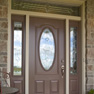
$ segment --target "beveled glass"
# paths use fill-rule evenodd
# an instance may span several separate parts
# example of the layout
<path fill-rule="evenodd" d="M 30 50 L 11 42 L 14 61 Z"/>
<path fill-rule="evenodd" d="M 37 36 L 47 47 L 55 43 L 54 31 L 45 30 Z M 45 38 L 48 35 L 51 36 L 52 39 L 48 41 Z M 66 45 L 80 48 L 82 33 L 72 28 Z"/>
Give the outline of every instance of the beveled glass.
<path fill-rule="evenodd" d="M 40 38 L 40 43 L 39 50 L 40 54 L 39 52 L 40 55 L 40 59 L 42 66 L 45 70 L 49 70 L 52 66 L 54 62 L 55 52 L 55 42 L 54 37 L 52 32 L 47 28 L 48 29 L 45 29 L 42 33 L 41 37 Z"/>
<path fill-rule="evenodd" d="M 13 56 L 13 75 L 21 75 L 22 73 L 22 23 L 20 22 L 14 22 L 14 45 L 13 52 L 14 50 L 13 54 L 14 58 Z"/>
<path fill-rule="evenodd" d="M 71 29 L 70 27 L 70 69 L 71 67 L 70 73 L 72 74 L 76 74 L 77 72 L 77 28 L 76 27 L 72 27 Z"/>

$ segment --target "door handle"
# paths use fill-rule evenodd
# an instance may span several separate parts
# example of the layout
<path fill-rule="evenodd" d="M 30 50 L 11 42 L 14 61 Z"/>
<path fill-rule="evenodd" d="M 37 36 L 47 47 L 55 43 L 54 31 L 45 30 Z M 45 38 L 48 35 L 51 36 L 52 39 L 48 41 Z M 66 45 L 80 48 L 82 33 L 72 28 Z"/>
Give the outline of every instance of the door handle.
<path fill-rule="evenodd" d="M 62 65 L 61 68 L 61 73 L 63 79 L 64 73 L 64 65 Z"/>

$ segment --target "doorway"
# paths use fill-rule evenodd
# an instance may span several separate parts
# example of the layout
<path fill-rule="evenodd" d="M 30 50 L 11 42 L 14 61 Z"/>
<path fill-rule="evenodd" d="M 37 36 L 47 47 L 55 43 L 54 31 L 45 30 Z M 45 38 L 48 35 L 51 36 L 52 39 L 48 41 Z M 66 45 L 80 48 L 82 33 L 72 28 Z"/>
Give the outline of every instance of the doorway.
<path fill-rule="evenodd" d="M 24 64 L 24 61 L 22 64 L 26 65 L 22 67 L 22 74 L 25 73 L 23 70 L 26 71 L 29 69 L 28 73 L 26 72 L 26 75 L 29 73 L 29 76 L 24 76 L 22 77 L 24 78 L 23 81 L 22 81 L 19 79 L 16 81 L 15 79 L 13 80 L 15 84 L 12 84 L 16 87 L 20 86 L 19 88 L 22 93 L 22 91 L 25 93 L 22 89 L 24 88 L 22 86 L 26 87 L 25 86 L 28 80 L 29 84 L 28 88 L 30 93 L 28 94 L 67 94 L 66 91 L 66 90 L 70 92 L 68 94 L 77 94 L 81 94 L 78 92 L 81 85 L 81 76 L 78 75 L 81 75 L 82 70 L 79 70 L 79 65 L 81 69 L 81 45 L 81 33 L 79 27 L 80 29 L 80 21 L 69 21 L 69 24 L 67 24 L 67 20 L 60 19 L 60 20 L 54 18 L 50 18 L 32 17 L 28 16 L 28 20 L 26 23 L 26 28 L 28 25 L 29 29 L 25 31 L 27 31 L 29 36 L 25 38 L 27 39 L 25 40 L 29 39 L 26 43 L 26 47 L 28 44 L 29 48 L 28 50 L 29 52 L 30 53 L 25 56 L 27 57 L 28 55 L 29 61 Z M 15 17 L 13 15 L 12 19 L 12 22 L 16 22 L 16 23 L 17 25 L 14 26 L 20 26 L 18 22 L 22 22 L 16 17 L 19 15 L 15 15 Z M 13 77 L 18 78 L 18 74 L 15 76 L 12 72 Z M 15 64 L 12 64 L 11 70 L 13 70 L 15 66 L 12 66 Z M 16 28 L 15 29 L 13 25 L 12 27 L 13 28 L 12 33 L 13 33 Z M 29 77 L 29 81 L 28 79 L 24 80 L 25 78 L 26 77 Z M 23 20 L 23 25 L 21 26 L 25 27 L 24 24 L 25 23 Z M 20 82 L 24 81 L 25 85 L 22 85 L 23 83 Z M 68 30 L 67 28 L 65 29 L 66 26 L 69 26 Z M 28 68 L 25 66 L 29 66 L 28 65 L 30 66 Z M 17 19 L 15 20 L 13 20 L 15 18 Z M 71 56 L 71 52 L 72 50 L 72 54 Z M 23 30 L 22 28 L 23 32 L 25 29 Z M 24 31 L 23 34 L 25 34 Z M 79 52 L 79 53 L 76 52 L 80 51 Z M 21 85 L 19 85 L 20 83 L 21 83 Z M 24 67 L 26 68 L 25 70 Z M 75 42 L 75 46 L 74 44 Z M 69 51 L 69 55 L 68 53 Z M 68 59 L 69 57 L 69 61 Z M 74 66 L 75 64 L 75 68 Z M 69 80 L 69 84 L 68 82 Z M 69 87 L 69 91 L 68 89 Z"/>

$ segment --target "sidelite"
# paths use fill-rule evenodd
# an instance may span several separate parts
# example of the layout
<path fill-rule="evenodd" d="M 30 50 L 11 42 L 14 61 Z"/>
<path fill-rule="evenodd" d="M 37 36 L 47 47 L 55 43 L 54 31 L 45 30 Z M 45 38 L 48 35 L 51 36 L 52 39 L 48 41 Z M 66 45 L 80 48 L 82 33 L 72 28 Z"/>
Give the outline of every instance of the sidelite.
<path fill-rule="evenodd" d="M 45 70 L 49 70 L 52 66 L 54 62 L 55 52 L 55 45 L 53 33 L 49 30 L 51 29 L 45 28 L 47 29 L 44 29 L 41 35 L 40 40 L 39 52 L 40 56 L 40 61 L 42 66 Z"/>
<path fill-rule="evenodd" d="M 14 43 L 13 48 L 14 46 L 13 52 L 14 50 L 13 54 L 14 58 L 13 56 L 13 75 L 21 75 L 22 73 L 22 22 L 14 22 Z"/>
<path fill-rule="evenodd" d="M 74 28 L 70 28 L 70 65 L 71 69 L 70 73 L 72 74 L 76 74 L 77 72 L 77 28 L 76 27 Z"/>
<path fill-rule="evenodd" d="M 11 64 L 10 62 L 11 66 L 11 73 L 10 71 L 11 79 L 10 84 L 11 86 L 19 89 L 19 93 L 21 94 L 25 94 L 25 39 L 26 41 L 25 37 L 26 33 L 25 35 L 25 21 L 26 17 L 21 15 L 13 15 L 15 14 L 11 15 Z"/>

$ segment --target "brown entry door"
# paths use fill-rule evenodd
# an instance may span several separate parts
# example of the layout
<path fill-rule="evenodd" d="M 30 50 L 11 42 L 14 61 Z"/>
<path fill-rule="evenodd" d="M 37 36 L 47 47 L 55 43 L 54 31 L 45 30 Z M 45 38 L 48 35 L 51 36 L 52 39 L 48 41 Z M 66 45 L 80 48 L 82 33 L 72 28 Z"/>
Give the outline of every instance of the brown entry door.
<path fill-rule="evenodd" d="M 65 74 L 64 70 L 65 66 L 64 61 L 65 55 L 65 51 L 64 46 L 65 48 L 64 33 L 65 29 L 64 31 L 65 24 L 63 20 L 59 20 L 51 19 L 42 18 L 30 17 L 30 24 L 29 41 L 29 91 L 30 93 L 28 94 L 64 94 L 65 90 Z"/>

